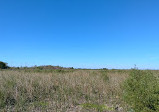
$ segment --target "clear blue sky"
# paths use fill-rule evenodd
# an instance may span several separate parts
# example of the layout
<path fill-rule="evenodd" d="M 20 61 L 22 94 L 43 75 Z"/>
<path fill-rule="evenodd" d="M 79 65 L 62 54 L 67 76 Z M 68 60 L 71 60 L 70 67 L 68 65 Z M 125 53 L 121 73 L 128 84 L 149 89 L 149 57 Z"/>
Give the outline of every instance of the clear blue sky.
<path fill-rule="evenodd" d="M 133 68 L 135 63 L 139 68 L 159 69 L 159 0 L 0 0 L 0 60 L 3 61 L 8 62 L 10 66 L 22 66 L 45 65 L 52 65 L 69 66 L 85 68 L 100 68 L 104 67 L 109 68 Z"/>

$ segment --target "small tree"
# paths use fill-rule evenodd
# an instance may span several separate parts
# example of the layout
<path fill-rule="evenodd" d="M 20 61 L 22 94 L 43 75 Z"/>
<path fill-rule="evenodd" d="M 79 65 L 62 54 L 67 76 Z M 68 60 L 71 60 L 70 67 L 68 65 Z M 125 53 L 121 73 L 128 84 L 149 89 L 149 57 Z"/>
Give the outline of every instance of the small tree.
<path fill-rule="evenodd" d="M 108 70 L 108 68 L 103 68 L 103 70 Z"/>
<path fill-rule="evenodd" d="M 7 63 L 0 61 L 0 69 L 4 69 L 8 68 Z"/>

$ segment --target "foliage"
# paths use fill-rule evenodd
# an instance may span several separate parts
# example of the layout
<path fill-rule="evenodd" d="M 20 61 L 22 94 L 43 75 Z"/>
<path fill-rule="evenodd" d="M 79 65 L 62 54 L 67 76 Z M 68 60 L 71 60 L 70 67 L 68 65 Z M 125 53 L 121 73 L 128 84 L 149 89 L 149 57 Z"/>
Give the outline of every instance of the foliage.
<path fill-rule="evenodd" d="M 152 73 L 148 71 L 144 71 L 138 70 L 133 69 L 130 74 L 129 78 L 124 82 L 123 89 L 123 93 L 124 97 L 123 97 L 127 104 L 128 103 L 130 105 L 131 109 L 132 109 L 136 112 L 159 112 L 159 85 L 158 80 Z"/>
<path fill-rule="evenodd" d="M 0 69 L 4 69 L 8 68 L 7 63 L 0 61 Z"/>

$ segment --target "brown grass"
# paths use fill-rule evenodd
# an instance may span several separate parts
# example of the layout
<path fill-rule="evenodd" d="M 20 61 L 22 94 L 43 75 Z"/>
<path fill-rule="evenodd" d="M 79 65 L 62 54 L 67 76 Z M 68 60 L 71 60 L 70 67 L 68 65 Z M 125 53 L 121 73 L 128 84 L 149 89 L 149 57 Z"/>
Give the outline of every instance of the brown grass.
<path fill-rule="evenodd" d="M 106 105 L 113 108 L 113 110 L 104 110 L 107 112 L 115 112 L 115 109 L 124 112 L 124 108 L 122 106 L 122 101 L 120 98 L 122 91 L 120 87 L 121 83 L 125 80 L 128 75 L 127 71 L 122 72 L 118 71 L 111 71 L 105 70 L 103 73 L 103 70 L 76 70 L 69 72 L 37 72 L 31 71 L 33 72 L 27 72 L 23 70 L 7 70 L 3 71 L 0 71 L 0 98 L 1 104 L 0 111 L 35 111 L 64 112 L 80 112 L 99 111 L 94 108 L 84 108 L 80 105 L 86 103 L 102 105 Z"/>

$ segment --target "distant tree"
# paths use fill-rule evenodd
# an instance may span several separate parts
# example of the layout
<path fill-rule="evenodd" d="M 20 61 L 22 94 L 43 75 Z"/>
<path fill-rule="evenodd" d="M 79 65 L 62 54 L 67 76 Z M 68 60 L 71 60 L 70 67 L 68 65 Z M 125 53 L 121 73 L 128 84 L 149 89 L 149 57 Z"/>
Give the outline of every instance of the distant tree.
<path fill-rule="evenodd" d="M 70 69 L 75 69 L 72 67 L 70 67 Z"/>
<path fill-rule="evenodd" d="M 103 68 L 103 70 L 108 70 L 108 68 Z"/>
<path fill-rule="evenodd" d="M 0 69 L 7 69 L 8 68 L 7 63 L 0 61 Z"/>

